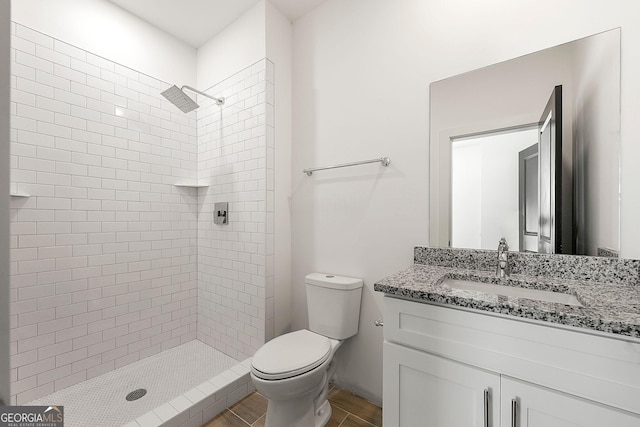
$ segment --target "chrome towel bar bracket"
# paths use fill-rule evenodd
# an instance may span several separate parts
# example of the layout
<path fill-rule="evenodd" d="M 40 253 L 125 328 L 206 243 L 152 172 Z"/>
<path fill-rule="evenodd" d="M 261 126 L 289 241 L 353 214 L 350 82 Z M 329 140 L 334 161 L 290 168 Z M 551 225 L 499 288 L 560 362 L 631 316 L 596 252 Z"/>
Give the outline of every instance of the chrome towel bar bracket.
<path fill-rule="evenodd" d="M 305 169 L 301 171 L 309 176 L 315 171 L 347 167 L 360 165 L 372 163 L 381 163 L 385 167 L 389 166 L 391 160 L 387 157 L 382 157 L 380 158 L 342 164 L 323 167 L 311 168 Z"/>

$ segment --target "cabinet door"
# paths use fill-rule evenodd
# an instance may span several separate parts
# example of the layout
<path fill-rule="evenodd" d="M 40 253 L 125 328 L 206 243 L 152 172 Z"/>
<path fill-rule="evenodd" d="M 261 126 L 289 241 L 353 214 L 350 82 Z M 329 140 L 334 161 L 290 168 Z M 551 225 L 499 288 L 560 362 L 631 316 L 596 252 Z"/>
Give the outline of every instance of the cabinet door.
<path fill-rule="evenodd" d="M 640 427 L 640 416 L 635 415 L 574 396 L 503 376 L 501 384 L 501 417 L 502 427 L 619 427 Z M 512 399 L 516 399 L 516 408 L 515 426 L 512 422 Z"/>
<path fill-rule="evenodd" d="M 395 344 L 384 342 L 383 378 L 384 384 L 383 400 L 384 404 L 384 426 L 411 427 L 499 427 L 499 411 L 500 379 L 499 375 Z M 485 425 L 485 390 L 487 390 L 488 412 Z"/>

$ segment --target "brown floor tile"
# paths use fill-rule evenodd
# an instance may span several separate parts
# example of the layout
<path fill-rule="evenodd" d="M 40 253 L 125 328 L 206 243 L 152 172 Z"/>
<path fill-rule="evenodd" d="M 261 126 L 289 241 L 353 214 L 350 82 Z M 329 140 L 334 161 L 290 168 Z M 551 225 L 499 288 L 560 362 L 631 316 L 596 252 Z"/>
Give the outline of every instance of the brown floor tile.
<path fill-rule="evenodd" d="M 265 414 L 254 423 L 253 422 L 252 427 L 264 427 L 265 425 L 266 418 L 266 414 Z"/>
<path fill-rule="evenodd" d="M 258 393 L 254 392 L 229 408 L 232 412 L 249 424 L 252 424 L 265 414 L 267 410 L 267 399 Z"/>
<path fill-rule="evenodd" d="M 250 426 L 234 414 L 228 410 L 225 410 L 217 416 L 201 427 L 247 427 Z"/>
<path fill-rule="evenodd" d="M 382 410 L 370 402 L 350 392 L 342 390 L 333 385 L 330 389 L 329 398 L 332 410 L 332 415 L 326 427 L 382 427 Z M 265 423 L 267 405 L 267 401 L 260 393 L 254 392 L 223 412 L 202 427 L 264 427 Z"/>
<path fill-rule="evenodd" d="M 339 427 L 343 421 L 347 418 L 348 414 L 348 413 L 343 410 L 335 405 L 331 405 L 332 413 L 331 417 L 329 421 L 326 426 L 327 427 Z"/>
<path fill-rule="evenodd" d="M 341 427 L 375 427 L 374 425 L 367 422 L 351 414 L 349 414 L 349 415 L 345 421 L 339 426 Z"/>
<path fill-rule="evenodd" d="M 336 406 L 350 413 L 355 415 L 363 420 L 376 426 L 382 426 L 382 412 L 381 408 L 366 400 L 347 391 L 336 388 L 329 393 L 329 399 L 333 407 Z"/>

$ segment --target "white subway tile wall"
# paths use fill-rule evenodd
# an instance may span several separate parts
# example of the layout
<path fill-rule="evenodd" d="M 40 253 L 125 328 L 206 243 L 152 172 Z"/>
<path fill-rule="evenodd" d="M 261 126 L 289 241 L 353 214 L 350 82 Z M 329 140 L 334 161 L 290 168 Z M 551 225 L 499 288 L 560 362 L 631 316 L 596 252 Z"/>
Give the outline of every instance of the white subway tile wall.
<path fill-rule="evenodd" d="M 211 95 L 226 97 L 223 110 L 202 96 L 198 100 L 201 106 L 198 112 L 198 181 L 210 186 L 199 189 L 198 248 L 198 339 L 239 360 L 249 357 L 267 340 L 273 337 L 273 255 L 274 133 L 273 96 L 274 64 L 265 58 L 207 90 Z M 215 202 L 229 202 L 229 225 L 220 225 L 212 223 Z"/>
<path fill-rule="evenodd" d="M 197 180 L 198 146 L 196 113 L 184 114 L 159 95 L 170 85 L 17 24 L 12 35 L 11 150 L 12 191 L 29 194 L 29 198 L 12 198 L 11 219 L 11 352 L 12 404 L 21 404 L 196 338 L 198 301 L 198 214 L 209 202 L 199 206 L 197 189 L 174 187 L 174 183 Z M 247 277 L 249 289 L 231 288 L 237 297 L 231 306 L 255 316 L 249 322 L 254 328 L 252 346 L 261 340 L 257 309 L 264 310 L 264 301 L 243 297 L 264 294 L 264 280 L 258 280 L 258 265 L 264 265 L 263 239 L 250 235 L 250 256 L 239 261 L 256 267 Z M 233 201 L 232 226 L 220 233 L 243 238 L 239 220 L 264 228 L 264 208 L 252 194 Z M 247 108 L 232 113 L 239 123 L 256 120 L 256 127 L 246 126 L 234 136 L 238 143 L 248 131 L 245 145 L 255 138 L 264 140 L 264 112 L 254 114 Z M 258 172 L 263 156 L 246 160 L 246 173 L 257 191 L 265 192 L 265 171 Z M 221 250 L 203 257 L 211 263 L 229 264 L 227 258 L 211 261 Z M 219 167 L 235 169 L 234 163 L 213 167 L 212 176 Z M 253 312 L 235 304 L 255 304 Z M 223 317 L 241 321 L 240 317 L 227 314 Z"/>

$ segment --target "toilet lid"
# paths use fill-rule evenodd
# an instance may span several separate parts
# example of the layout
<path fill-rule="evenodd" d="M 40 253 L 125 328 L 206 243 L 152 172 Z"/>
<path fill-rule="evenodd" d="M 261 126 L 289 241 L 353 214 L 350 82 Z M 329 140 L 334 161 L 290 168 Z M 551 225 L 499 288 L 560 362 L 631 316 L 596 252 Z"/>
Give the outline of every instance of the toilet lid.
<path fill-rule="evenodd" d="M 319 366 L 329 358 L 331 353 L 331 343 L 328 338 L 307 330 L 301 330 L 279 336 L 265 344 L 257 351 L 252 359 L 252 370 L 255 375 L 263 379 L 271 379 L 271 380 L 288 378 L 303 374 Z"/>

